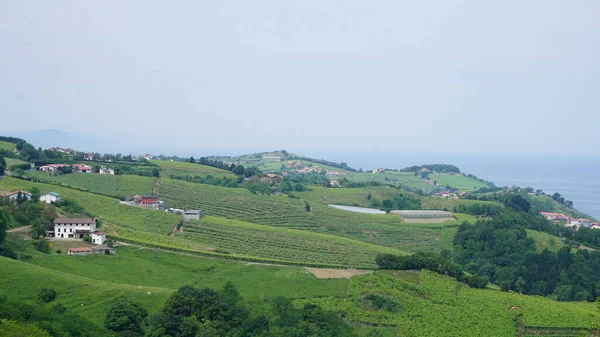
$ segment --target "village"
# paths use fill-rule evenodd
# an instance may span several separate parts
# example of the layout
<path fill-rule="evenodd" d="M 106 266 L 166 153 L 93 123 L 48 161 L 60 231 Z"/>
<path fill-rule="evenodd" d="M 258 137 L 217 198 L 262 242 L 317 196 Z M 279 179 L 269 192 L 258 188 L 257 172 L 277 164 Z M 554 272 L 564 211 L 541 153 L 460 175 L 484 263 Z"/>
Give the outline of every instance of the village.
<path fill-rule="evenodd" d="M 549 212 L 540 212 L 540 214 L 550 221 L 557 224 L 561 224 L 567 227 L 574 228 L 572 229 L 578 230 L 582 227 L 596 229 L 600 229 L 600 223 L 592 222 L 591 220 L 584 218 L 575 218 L 561 213 Z"/>

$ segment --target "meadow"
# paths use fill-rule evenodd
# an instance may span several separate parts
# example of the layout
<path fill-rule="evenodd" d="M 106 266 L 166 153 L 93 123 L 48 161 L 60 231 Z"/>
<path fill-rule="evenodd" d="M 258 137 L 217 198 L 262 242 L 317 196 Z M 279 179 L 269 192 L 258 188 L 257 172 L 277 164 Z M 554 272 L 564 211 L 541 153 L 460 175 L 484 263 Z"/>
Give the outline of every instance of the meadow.
<path fill-rule="evenodd" d="M 545 249 L 547 249 L 550 251 L 555 252 L 566 245 L 557 237 L 546 233 L 533 230 L 527 230 L 527 236 L 532 238 L 535 241 L 536 249 L 539 253 Z"/>
<path fill-rule="evenodd" d="M 0 150 L 6 150 L 11 151 L 15 149 L 16 148 L 16 144 L 8 142 L 0 141 Z"/>
<path fill-rule="evenodd" d="M 14 165 L 19 165 L 26 164 L 28 163 L 22 160 L 11 158 L 4 158 L 6 162 L 7 168 L 9 168 Z"/>
<path fill-rule="evenodd" d="M 433 173 L 429 176 L 431 180 L 436 180 L 439 186 L 446 186 L 448 185 L 461 191 L 473 191 L 485 187 L 490 187 L 489 185 L 479 180 L 472 178 L 464 176 L 461 174 L 447 174 Z"/>

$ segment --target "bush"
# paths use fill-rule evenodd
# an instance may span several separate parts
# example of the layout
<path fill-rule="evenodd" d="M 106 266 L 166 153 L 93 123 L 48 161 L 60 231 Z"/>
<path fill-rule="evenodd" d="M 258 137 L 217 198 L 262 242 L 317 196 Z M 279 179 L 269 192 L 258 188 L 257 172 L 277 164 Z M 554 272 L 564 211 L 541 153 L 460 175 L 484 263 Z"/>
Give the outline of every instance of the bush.
<path fill-rule="evenodd" d="M 48 241 L 41 239 L 35 245 L 36 250 L 37 250 L 43 253 L 47 253 L 46 254 L 50 252 L 50 247 Z"/>
<path fill-rule="evenodd" d="M 38 295 L 38 299 L 44 303 L 48 303 L 53 301 L 56 297 L 56 292 L 51 288 L 42 288 L 39 294 Z"/>
<path fill-rule="evenodd" d="M 62 250 L 58 249 L 57 251 L 56 249 L 56 254 L 62 254 Z"/>

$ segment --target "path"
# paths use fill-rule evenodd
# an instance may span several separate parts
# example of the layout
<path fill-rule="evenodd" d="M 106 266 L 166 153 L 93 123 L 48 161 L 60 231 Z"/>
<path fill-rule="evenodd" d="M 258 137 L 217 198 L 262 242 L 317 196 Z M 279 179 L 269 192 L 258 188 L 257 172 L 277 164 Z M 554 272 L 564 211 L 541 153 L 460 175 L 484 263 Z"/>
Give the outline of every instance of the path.
<path fill-rule="evenodd" d="M 29 231 L 31 228 L 31 226 L 21 226 L 23 227 L 19 227 L 11 229 L 6 231 L 7 233 L 20 232 Z"/>

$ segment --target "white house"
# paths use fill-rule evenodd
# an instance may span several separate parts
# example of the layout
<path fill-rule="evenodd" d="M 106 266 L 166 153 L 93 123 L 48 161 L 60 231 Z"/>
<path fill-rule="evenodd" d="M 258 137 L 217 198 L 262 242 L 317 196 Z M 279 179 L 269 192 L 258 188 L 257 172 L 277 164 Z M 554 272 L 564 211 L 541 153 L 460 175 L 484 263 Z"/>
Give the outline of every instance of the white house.
<path fill-rule="evenodd" d="M 46 203 L 51 203 L 60 201 L 60 194 L 56 192 L 51 192 L 41 195 L 39 200 Z"/>
<path fill-rule="evenodd" d="M 91 233 L 91 237 L 92 241 L 90 241 L 94 244 L 101 245 L 106 241 L 106 237 L 104 232 L 99 231 L 95 231 Z"/>
<path fill-rule="evenodd" d="M 96 218 L 56 218 L 54 221 L 54 237 L 58 239 L 83 239 L 86 234 L 91 234 L 96 231 Z"/>
<path fill-rule="evenodd" d="M 20 197 L 27 200 L 31 200 L 32 196 L 32 194 L 26 191 L 15 191 L 17 192 L 12 192 L 0 195 L 1 197 L 5 197 L 10 199 L 12 200 L 16 200 Z"/>
<path fill-rule="evenodd" d="M 101 166 L 98 173 L 102 175 L 105 174 L 114 175 L 115 173 L 114 169 L 108 167 L 102 166 Z"/>
<path fill-rule="evenodd" d="M 93 169 L 91 166 L 83 164 L 74 164 L 73 167 L 73 171 L 80 173 L 92 173 Z"/>
<path fill-rule="evenodd" d="M 46 165 L 39 167 L 38 171 L 51 172 L 55 172 L 59 169 L 58 168 L 66 166 L 63 164 L 49 164 L 47 165 Z"/>

